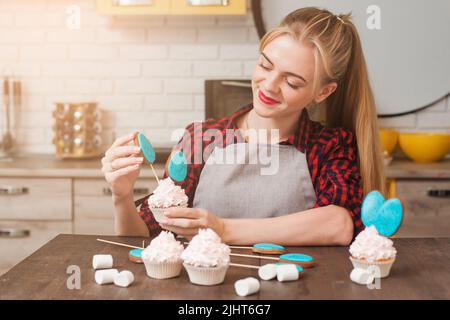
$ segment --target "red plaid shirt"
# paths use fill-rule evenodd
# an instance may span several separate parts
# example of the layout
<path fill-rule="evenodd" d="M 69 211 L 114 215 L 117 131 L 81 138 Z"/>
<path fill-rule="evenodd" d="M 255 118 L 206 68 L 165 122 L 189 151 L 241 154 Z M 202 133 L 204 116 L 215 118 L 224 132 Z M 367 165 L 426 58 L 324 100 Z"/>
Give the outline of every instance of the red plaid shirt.
<path fill-rule="evenodd" d="M 362 230 L 362 222 L 360 216 L 360 211 L 362 196 L 361 178 L 357 161 L 357 148 L 354 136 L 350 131 L 340 128 L 327 128 L 319 123 L 310 120 L 305 109 L 300 116 L 296 132 L 287 140 L 279 143 L 293 145 L 301 152 L 306 154 L 309 170 L 316 195 L 316 203 L 314 207 L 321 207 L 329 205 L 335 205 L 348 209 L 354 223 L 354 236 Z M 173 150 L 182 150 L 188 162 L 186 180 L 176 184 L 182 187 L 189 199 L 188 206 L 192 207 L 194 196 L 200 175 L 207 158 L 204 154 L 212 151 L 208 145 L 214 142 L 214 137 L 207 132 L 208 129 L 218 129 L 222 136 L 223 146 L 241 141 L 238 133 L 233 136 L 225 133 L 227 129 L 238 131 L 235 119 L 253 108 L 251 104 L 240 109 L 230 116 L 219 120 L 209 119 L 200 123 L 192 123 L 186 127 L 185 133 Z M 137 206 L 141 204 L 139 214 L 148 227 L 151 235 L 157 235 L 161 230 L 148 205 L 148 196 L 135 202 Z M 194 159 L 202 159 L 199 163 L 195 163 Z M 168 175 L 166 169 L 164 175 L 165 179 Z"/>

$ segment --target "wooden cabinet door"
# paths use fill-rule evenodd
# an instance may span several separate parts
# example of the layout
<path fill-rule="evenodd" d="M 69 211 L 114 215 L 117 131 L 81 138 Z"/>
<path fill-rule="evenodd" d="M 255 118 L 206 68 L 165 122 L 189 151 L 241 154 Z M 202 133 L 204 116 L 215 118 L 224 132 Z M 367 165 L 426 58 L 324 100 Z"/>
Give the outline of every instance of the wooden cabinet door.
<path fill-rule="evenodd" d="M 0 180 L 0 220 L 8 219 L 9 220 L 72 220 L 72 205 L 71 201 L 72 194 L 71 179 L 67 178 L 8 178 L 2 177 Z"/>
<path fill-rule="evenodd" d="M 153 0 L 151 5 L 135 5 L 125 6 L 117 5 L 114 0 L 97 0 L 97 11 L 99 14 L 112 15 L 140 15 L 163 14 L 169 14 L 170 4 L 170 0 Z"/>
<path fill-rule="evenodd" d="M 30 234 L 29 236 L 22 238 L 18 238 L 0 237 L 0 275 L 4 273 L 38 249 L 59 234 L 63 233 L 68 234 L 72 233 L 72 221 L 4 221 L 0 220 L 0 228 L 5 229 L 13 228 L 29 230 Z M 62 265 L 61 269 L 63 273 L 67 266 Z M 57 256 L 58 252 L 55 252 L 55 256 Z"/>
<path fill-rule="evenodd" d="M 76 178 L 74 181 L 74 233 L 81 234 L 105 234 L 114 235 L 114 210 L 109 187 L 107 183 L 104 179 L 88 179 Z M 156 179 L 138 179 L 134 188 L 134 199 L 137 200 L 151 193 L 156 188 L 157 184 Z"/>
<path fill-rule="evenodd" d="M 188 0 L 171 0 L 171 14 L 178 15 L 242 15 L 246 14 L 246 0 L 229 0 L 225 2 L 228 4 L 223 6 L 219 5 L 191 5 Z"/>
<path fill-rule="evenodd" d="M 450 237 L 450 197 L 447 195 L 450 190 L 450 180 L 397 180 L 397 196 L 404 200 L 405 210 L 404 215 L 404 219 L 397 235 L 399 237 Z"/>

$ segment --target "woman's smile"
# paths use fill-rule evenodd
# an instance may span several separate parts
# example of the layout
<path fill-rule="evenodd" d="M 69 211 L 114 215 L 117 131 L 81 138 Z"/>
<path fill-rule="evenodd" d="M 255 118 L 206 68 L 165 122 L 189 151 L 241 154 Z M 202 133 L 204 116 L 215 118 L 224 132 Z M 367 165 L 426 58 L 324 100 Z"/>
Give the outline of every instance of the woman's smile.
<path fill-rule="evenodd" d="M 262 90 L 258 90 L 258 96 L 261 102 L 262 102 L 267 105 L 272 106 L 279 104 L 280 102 L 272 98 L 265 95 Z"/>

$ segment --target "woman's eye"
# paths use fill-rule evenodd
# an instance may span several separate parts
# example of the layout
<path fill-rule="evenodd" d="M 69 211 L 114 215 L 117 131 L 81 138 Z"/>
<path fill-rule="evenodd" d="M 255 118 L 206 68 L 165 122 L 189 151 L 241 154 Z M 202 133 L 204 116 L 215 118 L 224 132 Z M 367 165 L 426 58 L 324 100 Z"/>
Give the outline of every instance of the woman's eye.
<path fill-rule="evenodd" d="M 259 63 L 259 66 L 266 70 L 269 70 L 269 67 L 263 65 L 263 63 Z"/>
<path fill-rule="evenodd" d="M 287 81 L 288 86 L 291 87 L 291 88 L 296 90 L 300 88 L 300 86 L 297 86 L 292 84 Z"/>

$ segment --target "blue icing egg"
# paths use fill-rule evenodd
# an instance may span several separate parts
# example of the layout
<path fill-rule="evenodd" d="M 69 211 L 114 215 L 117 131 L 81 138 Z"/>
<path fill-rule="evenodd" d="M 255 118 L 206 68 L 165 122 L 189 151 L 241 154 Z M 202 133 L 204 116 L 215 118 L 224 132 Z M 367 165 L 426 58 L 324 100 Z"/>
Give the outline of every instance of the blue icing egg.
<path fill-rule="evenodd" d="M 284 254 L 279 257 L 280 259 L 295 262 L 311 262 L 314 260 L 311 256 L 304 254 L 295 253 L 292 253 L 288 254 Z"/>
<path fill-rule="evenodd" d="M 403 207 L 401 202 L 399 199 L 393 198 L 386 201 L 379 191 L 373 191 L 368 193 L 363 202 L 361 209 L 361 217 L 363 224 L 367 227 L 374 225 L 380 235 L 388 237 L 393 235 L 397 231 L 401 224 L 403 216 Z"/>
<path fill-rule="evenodd" d="M 142 133 L 138 133 L 138 139 L 139 145 L 144 156 L 147 161 L 151 163 L 154 163 L 156 155 L 155 156 L 155 151 L 150 142 Z"/>
<path fill-rule="evenodd" d="M 179 182 L 183 181 L 186 177 L 187 173 L 187 162 L 183 152 L 179 151 L 172 155 L 168 167 L 168 172 L 170 177 L 174 180 L 178 182 Z"/>
<path fill-rule="evenodd" d="M 130 250 L 129 254 L 134 257 L 141 258 L 141 254 L 143 250 L 144 249 L 134 249 Z"/>
<path fill-rule="evenodd" d="M 254 245 L 253 244 L 253 248 L 257 249 L 268 250 L 285 250 L 285 248 L 283 246 L 270 243 L 259 243 Z"/>
<path fill-rule="evenodd" d="M 299 273 L 303 272 L 303 268 L 299 265 L 295 264 L 292 265 L 295 265 Z M 278 265 L 282 265 L 287 264 L 289 263 L 282 262 L 278 262 L 274 264 Z"/>
<path fill-rule="evenodd" d="M 395 198 L 387 200 L 384 204 L 379 210 L 377 214 L 377 219 L 373 222 L 379 234 L 387 237 L 391 236 L 396 233 L 401 224 L 403 215 L 403 209 L 402 204 L 400 200 Z"/>
<path fill-rule="evenodd" d="M 370 191 L 366 196 L 362 204 L 361 211 L 361 218 L 364 225 L 368 227 L 368 226 L 372 225 L 377 218 L 377 214 L 378 210 L 382 207 L 385 202 L 385 200 L 381 193 L 377 191 Z"/>

